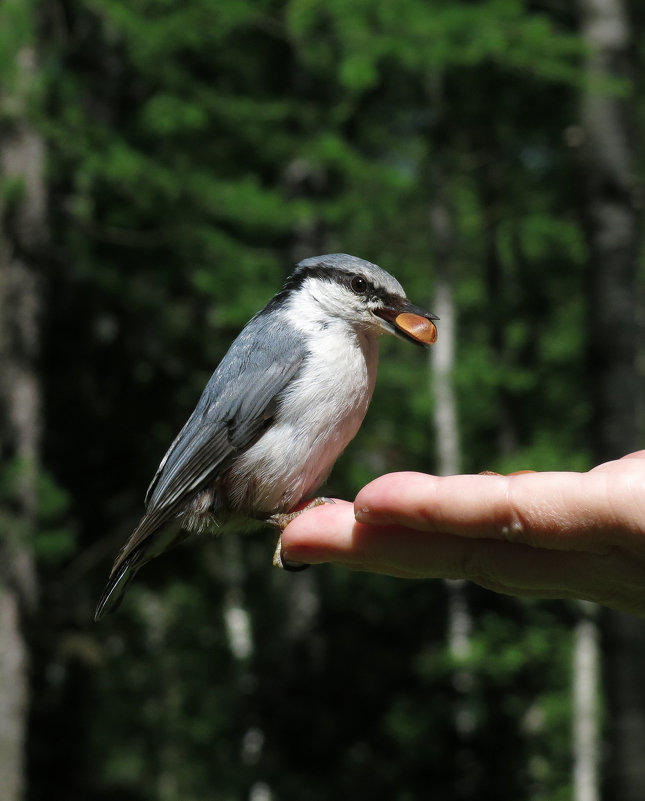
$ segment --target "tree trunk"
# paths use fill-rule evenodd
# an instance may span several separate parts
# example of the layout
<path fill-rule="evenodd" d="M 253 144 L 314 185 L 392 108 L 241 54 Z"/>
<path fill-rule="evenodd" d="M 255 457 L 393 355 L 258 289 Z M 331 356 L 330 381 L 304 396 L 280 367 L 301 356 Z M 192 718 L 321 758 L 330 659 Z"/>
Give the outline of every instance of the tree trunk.
<path fill-rule="evenodd" d="M 627 101 L 603 91 L 602 84 L 609 79 L 628 78 L 630 48 L 628 23 L 621 0 L 579 0 L 582 33 L 588 47 L 587 69 L 587 87 L 582 104 L 583 147 L 581 153 L 586 187 L 585 212 L 590 250 L 590 369 L 595 405 L 594 447 L 599 461 L 618 457 L 638 447 L 637 410 L 641 390 L 636 365 L 637 341 L 637 220 L 633 200 L 633 149 L 629 134 Z"/>
<path fill-rule="evenodd" d="M 438 472 L 443 475 L 453 475 L 459 473 L 460 449 L 457 412 L 452 376 L 454 363 L 456 324 L 451 272 L 452 248 L 452 223 L 450 210 L 441 194 L 441 190 L 437 189 L 437 196 L 431 210 L 430 219 L 435 251 L 435 295 L 432 307 L 440 320 L 440 334 L 435 345 L 430 349 L 432 388 L 434 396 L 434 425 L 437 442 L 437 452 Z"/>
<path fill-rule="evenodd" d="M 599 636 L 596 618 L 597 606 L 588 602 L 581 602 L 581 615 L 574 632 L 573 655 L 573 702 L 572 706 L 574 774 L 574 801 L 599 801 L 599 755 L 600 749 L 599 726 L 599 668 L 600 656 L 598 640 Z"/>
<path fill-rule="evenodd" d="M 640 384 L 637 368 L 637 221 L 632 192 L 633 149 L 629 137 L 627 100 L 601 89 L 604 80 L 629 77 L 630 31 L 623 0 L 578 0 L 582 34 L 588 47 L 586 70 L 588 86 L 583 98 L 581 119 L 584 137 L 581 158 L 586 186 L 584 204 L 590 253 L 591 279 L 589 285 L 590 335 L 590 384 L 594 409 L 594 424 L 590 434 L 596 462 L 616 458 L 639 447 L 638 415 Z M 642 678 L 645 667 L 645 623 L 613 612 L 603 615 L 609 732 L 607 798 L 611 801 L 641 801 L 645 785 L 645 687 Z"/>
<path fill-rule="evenodd" d="M 437 472 L 441 475 L 454 475 L 460 472 L 460 445 L 457 402 L 455 394 L 453 376 L 456 345 L 456 312 L 453 293 L 454 237 L 454 215 L 445 190 L 445 179 L 436 164 L 433 169 L 433 200 L 430 211 L 430 224 L 434 253 L 434 276 L 435 290 L 432 308 L 441 321 L 437 342 L 430 350 L 431 380 L 434 399 L 434 427 L 437 446 Z M 455 696 L 453 712 L 453 723 L 460 745 L 453 756 L 461 779 L 454 787 L 455 798 L 470 798 L 473 791 L 467 766 L 472 763 L 472 748 L 470 743 L 475 727 L 475 713 L 472 700 L 474 678 L 471 671 L 466 665 L 471 646 L 472 616 L 468 601 L 466 581 L 445 581 L 447 596 L 447 647 L 454 664 L 452 679 Z"/>
<path fill-rule="evenodd" d="M 31 540 L 35 524 L 41 429 L 40 391 L 36 367 L 39 339 L 38 329 L 39 295 L 35 255 L 41 251 L 45 233 L 44 149 L 42 140 L 27 121 L 27 108 L 35 71 L 35 51 L 31 45 L 20 43 L 15 52 L 17 68 L 12 81 L 5 81 L 0 98 L 0 113 L 4 116 L 0 139 L 0 306 L 0 471 L 9 490 L 0 501 L 0 669 L 0 801 L 17 801 L 25 796 L 25 747 L 29 692 L 28 677 L 28 650 L 23 624 L 24 616 L 36 603 L 36 582 Z"/>

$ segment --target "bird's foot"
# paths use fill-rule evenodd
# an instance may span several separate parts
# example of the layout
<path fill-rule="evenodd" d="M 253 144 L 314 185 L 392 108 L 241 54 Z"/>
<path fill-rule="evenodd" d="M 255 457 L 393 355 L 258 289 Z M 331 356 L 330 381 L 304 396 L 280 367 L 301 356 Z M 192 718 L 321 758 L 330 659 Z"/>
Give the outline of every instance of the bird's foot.
<path fill-rule="evenodd" d="M 273 557 L 273 565 L 289 572 L 299 572 L 310 566 L 304 563 L 292 562 L 283 559 L 282 554 L 282 547 L 281 534 L 288 524 L 298 517 L 303 512 L 326 503 L 335 503 L 332 499 L 324 497 L 318 497 L 305 504 L 302 508 L 288 513 L 277 513 L 269 517 L 266 522 L 279 529 L 280 533 L 276 545 Z"/>

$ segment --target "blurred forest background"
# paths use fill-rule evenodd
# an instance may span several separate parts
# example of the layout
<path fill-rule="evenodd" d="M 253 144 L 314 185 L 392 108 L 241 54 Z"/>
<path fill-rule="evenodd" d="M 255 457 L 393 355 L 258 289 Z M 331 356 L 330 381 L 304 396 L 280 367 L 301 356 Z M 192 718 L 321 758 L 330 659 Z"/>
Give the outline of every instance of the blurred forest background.
<path fill-rule="evenodd" d="M 287 576 L 270 568 L 274 535 L 206 539 L 147 566 L 117 613 L 95 626 L 91 617 L 113 557 L 141 515 L 144 492 L 165 449 L 187 417 L 210 373 L 246 320 L 278 289 L 296 260 L 339 250 L 374 261 L 396 275 L 414 300 L 442 316 L 432 357 L 397 340 L 384 341 L 376 395 L 361 433 L 338 463 L 325 492 L 349 498 L 381 472 L 404 469 L 438 472 L 533 469 L 581 470 L 643 446 L 644 303 L 642 253 L 645 3 L 618 0 L 0 0 L 0 801 L 314 801 L 335 798 L 543 801 L 642 801 L 645 787 L 645 623 L 582 603 L 525 601 L 443 581 L 408 582 L 325 567 Z"/>

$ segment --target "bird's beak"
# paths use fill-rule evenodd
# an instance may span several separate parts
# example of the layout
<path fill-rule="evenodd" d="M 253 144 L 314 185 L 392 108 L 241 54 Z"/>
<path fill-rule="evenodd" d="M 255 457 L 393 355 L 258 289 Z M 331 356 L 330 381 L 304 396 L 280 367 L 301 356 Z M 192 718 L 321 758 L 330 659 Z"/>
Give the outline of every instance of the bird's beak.
<path fill-rule="evenodd" d="M 437 338 L 437 329 L 433 321 L 439 318 L 406 300 L 395 306 L 385 306 L 373 312 L 387 323 L 384 327 L 390 332 L 402 338 L 424 346 L 434 344 Z"/>

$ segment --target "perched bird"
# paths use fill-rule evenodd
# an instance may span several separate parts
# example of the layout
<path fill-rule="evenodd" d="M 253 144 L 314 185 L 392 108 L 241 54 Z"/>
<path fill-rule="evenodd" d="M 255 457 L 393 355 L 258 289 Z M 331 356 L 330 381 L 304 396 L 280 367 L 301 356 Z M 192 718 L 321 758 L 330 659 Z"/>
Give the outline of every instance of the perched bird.
<path fill-rule="evenodd" d="M 288 514 L 325 480 L 337 458 L 358 431 L 368 408 L 376 379 L 379 335 L 387 332 L 425 346 L 436 341 L 435 316 L 410 303 L 397 279 L 376 265 L 346 254 L 331 254 L 301 261 L 278 293 L 245 326 L 210 379 L 194 411 L 167 451 L 146 494 L 146 513 L 116 559 L 96 612 L 96 620 L 117 607 L 128 584 L 140 567 L 190 533 L 204 531 L 233 515 L 264 520 L 282 529 L 293 516 Z M 287 568 L 281 561 L 279 540 L 273 564 Z"/>

